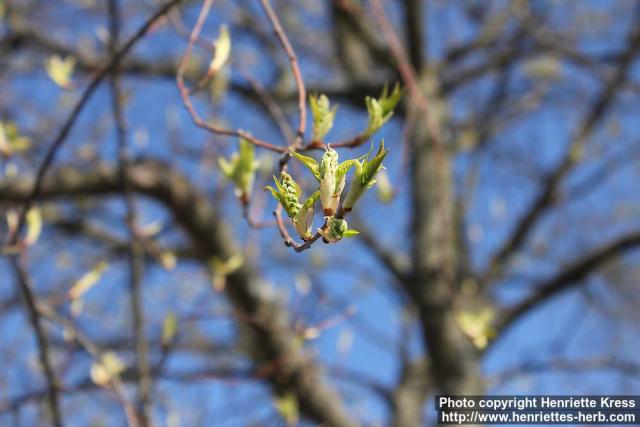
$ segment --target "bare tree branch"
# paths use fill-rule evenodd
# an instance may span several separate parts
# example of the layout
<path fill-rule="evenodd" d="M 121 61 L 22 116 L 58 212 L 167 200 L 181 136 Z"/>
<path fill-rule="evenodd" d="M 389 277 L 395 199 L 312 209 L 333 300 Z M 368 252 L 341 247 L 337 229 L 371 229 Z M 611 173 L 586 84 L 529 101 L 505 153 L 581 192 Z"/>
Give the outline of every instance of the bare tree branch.
<path fill-rule="evenodd" d="M 640 10 L 636 15 L 635 23 L 628 37 L 628 46 L 621 58 L 613 76 L 605 85 L 583 119 L 574 138 L 571 142 L 564 157 L 555 169 L 548 176 L 541 190 L 525 213 L 519 220 L 511 233 L 492 258 L 486 271 L 483 275 L 482 282 L 487 283 L 501 274 L 510 258 L 523 246 L 543 215 L 555 204 L 558 187 L 582 157 L 582 151 L 592 133 L 611 107 L 615 100 L 617 92 L 626 80 L 628 71 L 640 48 Z"/>
<path fill-rule="evenodd" d="M 292 73 L 295 79 L 298 95 L 299 123 L 296 134 L 296 140 L 292 143 L 294 147 L 300 147 L 304 138 L 307 117 L 306 102 L 306 93 L 305 84 L 298 63 L 297 57 L 286 34 L 283 29 L 279 19 L 271 6 L 269 0 L 259 0 L 262 7 L 267 15 L 272 26 L 275 34 L 286 53 L 290 63 Z"/>
<path fill-rule="evenodd" d="M 100 68 L 75 105 L 71 113 L 49 147 L 44 158 L 38 168 L 37 175 L 30 193 L 30 197 L 24 200 L 24 205 L 19 217 L 17 226 L 7 240 L 11 246 L 17 243 L 20 234 L 25 224 L 27 213 L 33 201 L 37 198 L 42 186 L 44 178 L 49 168 L 53 163 L 57 153 L 64 143 L 67 136 L 73 127 L 79 115 L 103 79 L 110 73 L 117 62 L 127 55 L 134 45 L 150 30 L 153 25 L 169 11 L 183 0 L 170 0 L 145 21 L 144 23 L 112 57 L 109 61 Z"/>
<path fill-rule="evenodd" d="M 39 314 L 43 317 L 57 324 L 73 335 L 73 337 L 92 358 L 95 363 L 103 363 L 103 356 L 104 354 L 100 348 L 70 320 L 61 315 L 52 307 L 45 303 L 39 302 L 37 309 Z M 106 386 L 112 390 L 123 408 L 129 427 L 139 427 L 138 418 L 134 407 L 127 397 L 125 389 L 119 374 L 112 372 Z"/>
<path fill-rule="evenodd" d="M 277 153 L 287 153 L 287 148 L 269 143 L 253 136 L 249 132 L 239 129 L 235 130 L 217 126 L 206 121 L 201 118 L 191 100 L 192 90 L 188 88 L 185 82 L 185 76 L 189 59 L 191 58 L 193 47 L 198 39 L 203 26 L 213 4 L 213 0 L 205 0 L 201 9 L 196 23 L 189 37 L 188 43 L 184 53 L 179 63 L 176 74 L 176 82 L 184 105 L 189 113 L 194 124 L 198 127 L 218 135 L 238 137 L 245 139 L 255 145 Z M 214 77 L 207 72 L 204 79 Z M 196 87 L 200 86 L 196 83 Z"/>
<path fill-rule="evenodd" d="M 36 339 L 40 363 L 43 370 L 47 384 L 47 388 L 46 395 L 52 423 L 56 427 L 61 427 L 64 425 L 62 415 L 60 408 L 59 389 L 59 383 L 52 364 L 49 346 L 45 331 L 42 325 L 40 314 L 37 308 L 37 302 L 28 276 L 17 255 L 11 258 L 11 263 L 17 278 L 19 290 L 27 311 L 29 320 L 33 329 Z"/>
<path fill-rule="evenodd" d="M 126 208 L 125 221 L 129 235 L 129 275 L 130 299 L 133 333 L 136 350 L 136 357 L 138 373 L 138 399 L 137 418 L 141 427 L 146 427 L 150 425 L 151 401 L 151 385 L 150 368 L 148 358 L 148 346 L 144 331 L 144 312 L 142 300 L 142 277 L 144 273 L 144 251 L 141 243 L 138 238 L 136 201 L 133 195 L 127 178 L 129 165 L 125 119 L 123 109 L 123 99 L 120 80 L 120 63 L 119 59 L 113 59 L 114 64 L 111 72 L 110 85 L 112 96 L 112 111 L 117 139 L 117 148 L 120 178 L 123 185 L 123 195 Z M 108 0 L 109 25 L 110 29 L 109 52 L 112 57 L 116 55 L 120 38 L 121 16 L 119 0 Z"/>
<path fill-rule="evenodd" d="M 276 394 L 291 392 L 296 396 L 302 413 L 312 420 L 332 426 L 356 426 L 355 422 L 347 414 L 338 396 L 322 380 L 319 369 L 311 357 L 296 344 L 300 338 L 291 329 L 287 310 L 269 297 L 251 262 L 245 260 L 242 266 L 228 275 L 225 291 L 240 320 L 248 321 L 247 326 L 255 344 L 251 354 L 262 375 L 268 380 Z M 239 253 L 227 227 L 220 219 L 206 198 L 197 193 L 188 180 L 162 163 L 147 161 L 131 165 L 128 178 L 133 190 L 157 200 L 172 212 L 176 220 L 192 238 L 195 244 L 210 257 L 227 260 Z M 39 199 L 87 196 L 113 195 L 121 193 L 122 185 L 117 169 L 102 165 L 87 173 L 73 168 L 60 168 L 42 184 Z M 24 202 L 30 195 L 29 190 L 33 184 L 33 180 L 21 180 L 20 182 L 0 184 L 0 201 Z"/>
<path fill-rule="evenodd" d="M 577 286 L 590 275 L 605 264 L 633 249 L 640 247 L 640 232 L 630 233 L 587 254 L 561 270 L 558 274 L 547 281 L 534 287 L 534 291 L 527 297 L 515 305 L 502 311 L 495 323 L 496 330 L 502 334 L 517 321 L 532 310 L 563 292 Z"/>

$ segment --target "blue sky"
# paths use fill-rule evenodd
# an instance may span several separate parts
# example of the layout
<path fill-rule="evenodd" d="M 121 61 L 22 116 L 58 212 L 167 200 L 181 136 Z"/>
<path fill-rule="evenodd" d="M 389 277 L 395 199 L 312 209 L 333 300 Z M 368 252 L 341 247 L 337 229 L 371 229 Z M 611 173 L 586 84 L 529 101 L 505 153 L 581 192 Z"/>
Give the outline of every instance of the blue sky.
<path fill-rule="evenodd" d="M 299 255 L 285 249 L 276 230 L 250 231 L 243 221 L 231 189 L 227 184 L 220 208 L 241 242 L 249 248 L 265 277 L 265 288 L 284 298 L 306 326 L 321 325 L 329 319 L 343 318 L 306 345 L 335 373 L 327 377 L 336 382 L 335 370 L 356 371 L 391 387 L 398 377 L 398 348 L 403 340 L 417 357 L 423 350 L 416 326 L 408 336 L 401 333 L 401 299 L 396 282 L 355 239 L 328 246 L 319 244 Z M 567 106 L 575 93 L 580 100 L 591 100 L 598 88 L 592 76 L 563 63 L 561 80 L 550 89 L 557 97 L 501 132 L 484 152 L 474 150 L 460 155 L 454 162 L 458 183 L 475 167 L 479 178 L 465 219 L 475 267 L 483 267 L 537 190 L 526 169 L 500 156 L 507 154 L 535 170 L 544 171 L 555 165 L 584 110 Z M 598 275 L 588 280 L 582 291 L 563 295 L 520 321 L 486 356 L 483 367 L 489 378 L 512 367 L 556 358 L 579 359 L 613 355 L 632 361 L 640 348 L 633 318 L 624 315 L 634 302 L 609 291 L 606 279 Z M 543 221 L 532 239 L 553 249 L 538 257 L 531 246 L 507 278 L 496 286 L 495 300 L 507 303 L 523 295 L 535 280 L 549 275 L 585 250 L 638 226 L 636 193 L 637 165 L 628 164 L 587 196 L 562 206 Z M 211 343 L 227 344 L 239 332 L 230 319 L 224 296 L 211 292 L 209 272 L 191 261 L 179 260 L 178 267 L 170 273 L 153 264 L 145 273 L 144 294 L 148 337 L 160 337 L 163 318 L 172 311 L 181 319 L 180 334 L 198 336 Z M 271 420 L 274 414 L 268 389 L 252 381 L 202 380 L 189 384 L 161 379 L 155 386 L 159 404 L 155 414 L 164 426 L 179 416 L 179 425 L 246 425 L 246 419 Z M 212 145 L 227 155 L 236 145 L 232 139 L 221 144 L 191 124 L 172 80 L 125 78 L 123 84 L 129 97 L 126 110 L 133 157 L 151 157 L 173 160 L 167 119 L 177 124 L 176 135 L 183 144 L 199 152 Z M 389 205 L 380 204 L 372 191 L 362 203 L 360 214 L 369 228 L 375 228 L 383 243 L 396 253 L 408 253 L 410 203 L 407 178 L 402 162 L 402 119 L 395 119 L 373 138 L 376 145 L 383 139 L 391 151 L 385 165 L 399 196 Z M 30 251 L 30 271 L 39 294 L 64 289 L 106 255 L 88 241 L 67 242 L 46 227 L 39 244 Z M 100 283 L 85 296 L 85 308 L 77 323 L 91 336 L 106 340 L 128 335 L 129 327 L 125 261 L 113 262 Z M 640 392 L 639 380 L 609 371 L 569 373 L 553 372 L 521 377 L 489 389 L 489 393 L 594 394 Z M 11 113 L 27 129 L 49 119 L 50 135 L 37 143 L 47 144 L 68 113 L 67 97 L 76 98 L 80 92 L 62 93 L 46 76 L 41 66 L 38 71 L 15 76 L 6 83 L 8 101 L 27 100 L 36 112 L 18 107 Z M 57 159 L 57 163 L 77 162 L 77 149 L 84 143 L 96 150 L 103 159 L 114 160 L 115 142 L 110 120 L 109 93 L 105 86 L 95 94 Z M 638 132 L 634 99 L 621 97 L 620 106 L 596 133 L 589 147 L 605 159 L 633 148 Z M 281 139 L 276 129 L 264 115 L 235 94 L 228 94 L 225 103 L 215 110 L 217 117 L 272 142 Z M 476 34 L 465 26 L 457 8 L 439 4 L 426 19 L 430 52 L 438 58 L 443 45 L 452 39 L 461 42 Z M 7 368 L 1 378 L 0 402 L 43 387 L 39 373 L 31 368 L 33 359 L 2 351 L 0 361 Z M 385 419 L 388 409 L 376 396 L 347 381 L 339 383 L 340 390 L 355 416 L 372 423 Z M 114 198 L 80 210 L 63 205 L 62 211 L 81 215 L 109 230 L 123 235 L 123 202 Z M 174 58 L 185 45 L 179 38 L 163 32 L 148 37 L 133 51 L 137 57 Z M 452 116 L 462 116 L 490 94 L 496 79 L 490 77 L 454 94 L 449 107 Z M 21 311 L 2 313 L 2 338 L 14 348 L 35 354 Z M 55 12 L 61 38 L 80 32 L 95 42 L 95 21 L 81 18 L 87 12 L 71 5 L 66 13 Z M 180 169 L 213 198 L 219 183 L 218 173 L 202 169 L 199 157 L 174 160 Z M 266 84 L 275 70 L 253 44 L 232 30 L 235 58 L 251 53 L 258 63 L 250 72 Z M 353 135 L 367 123 L 364 113 L 342 102 L 331 139 Z M 228 356 L 202 358 L 181 351 L 170 358 L 169 368 L 177 373 L 212 365 L 212 359 L 226 364 Z M 586 52 L 615 49 L 628 25 L 616 14 L 611 37 L 587 39 L 580 47 Z M 96 405 L 116 406 L 114 398 L 98 392 L 90 405 L 82 394 L 64 399 L 65 407 L 88 419 Z M 64 378 L 69 384 L 86 377 L 91 362 L 85 354 L 68 358 L 62 351 L 55 356 L 67 362 Z M 172 222 L 162 207 L 148 200 L 140 200 L 140 223 Z M 323 81 L 323 70 L 304 55 L 301 68 L 310 81 Z M 204 30 L 212 38 L 225 16 L 219 4 Z M 510 90 L 517 91 L 529 84 L 521 66 L 511 74 Z M 328 299 L 301 293 L 294 283 L 309 280 L 317 293 L 325 289 Z M 598 167 L 596 161 L 570 177 L 568 189 Z M 166 244 L 184 241 L 179 232 L 171 231 L 160 238 Z M 339 353 L 338 341 L 348 341 L 351 333 L 354 341 L 348 353 Z M 368 145 L 353 151 L 341 151 L 341 156 L 355 157 L 367 152 Z M 0 276 L 12 282 L 7 263 L 0 263 Z M 26 426 L 35 417 L 32 407 L 21 414 Z M 133 14 L 125 29 L 136 29 L 141 15 Z M 561 10 L 553 15 L 561 27 L 569 18 Z M 257 214 L 269 218 L 274 202 L 266 198 L 267 208 Z M 606 126 L 618 121 L 620 132 L 612 137 Z M 607 8 L 611 3 L 591 1 L 584 7 Z M 256 195 L 268 181 L 268 172 L 256 184 Z M 0 296 L 10 298 L 13 286 L 2 286 Z M 81 89 L 87 83 L 87 76 L 78 75 L 76 82 Z M 68 20 L 81 22 L 76 26 L 62 30 Z M 620 219 L 617 212 L 625 207 L 631 211 Z M 53 327 L 52 336 L 61 338 L 60 329 Z M 0 423 L 9 422 L 9 415 L 1 415 Z M 28 162 L 19 162 L 20 168 L 30 169 Z M 192 23 L 194 10 L 184 15 Z M 305 171 L 294 167 L 293 171 L 304 177 Z M 637 255 L 625 259 L 633 266 Z M 349 317 L 350 306 L 358 311 Z"/>

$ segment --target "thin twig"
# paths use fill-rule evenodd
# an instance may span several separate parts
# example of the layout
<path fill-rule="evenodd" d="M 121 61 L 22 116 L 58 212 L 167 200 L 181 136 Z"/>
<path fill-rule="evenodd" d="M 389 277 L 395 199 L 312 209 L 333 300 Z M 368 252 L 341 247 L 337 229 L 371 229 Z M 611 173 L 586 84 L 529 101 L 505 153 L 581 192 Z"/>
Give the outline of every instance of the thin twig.
<path fill-rule="evenodd" d="M 176 82 L 184 105 L 191 117 L 193 122 L 196 126 L 222 136 L 233 136 L 243 138 L 257 146 L 276 152 L 285 153 L 289 150 L 285 147 L 277 146 L 257 138 L 245 131 L 239 129 L 235 130 L 220 127 L 204 121 L 197 112 L 190 98 L 190 89 L 186 86 L 184 76 L 188 64 L 191 57 L 194 45 L 198 39 L 203 26 L 212 6 L 213 0 L 205 0 L 191 34 L 185 51 L 179 63 L 176 78 Z"/>
<path fill-rule="evenodd" d="M 499 333 L 498 337 L 504 336 L 504 332 L 530 311 L 556 296 L 583 283 L 586 278 L 603 265 L 632 250 L 636 250 L 640 245 L 640 231 L 635 231 L 606 244 L 590 252 L 567 266 L 547 281 L 534 287 L 532 293 L 513 305 L 502 310 L 494 324 L 495 330 Z"/>
<path fill-rule="evenodd" d="M 264 105 L 267 109 L 286 141 L 292 141 L 294 138 L 294 133 L 287 119 L 283 110 L 266 88 L 262 84 L 259 80 L 254 77 L 247 71 L 240 69 L 240 73 L 250 85 Z"/>
<path fill-rule="evenodd" d="M 373 10 L 374 15 L 382 31 L 396 62 L 398 70 L 407 88 L 412 99 L 424 116 L 426 129 L 432 142 L 440 155 L 444 155 L 443 144 L 439 128 L 434 115 L 430 108 L 426 98 L 421 89 L 414 69 L 408 59 L 401 41 L 400 40 L 386 14 L 380 0 L 369 0 Z"/>
<path fill-rule="evenodd" d="M 326 144 L 319 141 L 312 141 L 300 148 L 298 151 L 321 150 L 326 150 L 330 146 L 335 149 L 338 148 L 355 148 L 360 146 L 366 142 L 367 138 L 361 133 L 350 139 L 342 141 Z"/>
<path fill-rule="evenodd" d="M 29 277 L 21 262 L 19 256 L 12 256 L 11 261 L 18 283 L 19 290 L 26 307 L 28 314 L 29 320 L 33 329 L 36 339 L 40 363 L 44 372 L 47 385 L 47 400 L 51 414 L 52 424 L 56 427 L 63 427 L 62 414 L 61 415 L 58 390 L 59 386 L 52 364 L 49 350 L 49 346 L 37 307 L 36 297 L 33 292 Z"/>
<path fill-rule="evenodd" d="M 141 286 L 144 264 L 144 252 L 142 244 L 138 238 L 137 227 L 137 212 L 135 200 L 127 178 L 129 166 L 127 147 L 126 128 L 123 110 L 123 104 L 119 73 L 120 69 L 120 61 L 116 60 L 112 69 L 110 84 L 112 95 L 112 109 L 117 138 L 117 147 L 120 177 L 122 181 L 124 198 L 126 206 L 126 222 L 129 235 L 129 269 L 131 312 L 132 316 L 133 334 L 136 350 L 136 357 L 138 373 L 138 409 L 137 413 L 140 427 L 147 427 L 150 423 L 150 398 L 151 386 L 150 369 L 147 355 L 148 347 L 144 332 L 144 313 L 141 294 Z M 109 0 L 109 22 L 111 33 L 109 48 L 112 57 L 117 51 L 120 29 L 120 6 L 118 0 Z"/>
<path fill-rule="evenodd" d="M 321 236 L 320 232 L 316 232 L 312 238 L 300 244 L 296 243 L 289 233 L 287 229 L 281 214 L 282 207 L 279 203 L 274 213 L 278 229 L 284 241 L 285 246 L 293 248 L 298 253 L 310 248 Z M 326 221 L 323 227 L 323 229 L 326 225 Z"/>
<path fill-rule="evenodd" d="M 258 229 L 264 228 L 268 228 L 276 225 L 276 221 L 257 221 L 251 218 L 250 205 L 249 200 L 241 200 L 242 213 L 243 217 L 251 228 Z"/>
<path fill-rule="evenodd" d="M 614 104 L 618 92 L 629 79 L 629 72 L 640 50 L 640 7 L 637 7 L 634 22 L 628 37 L 627 46 L 623 54 L 621 54 L 615 71 L 601 89 L 597 97 L 583 118 L 562 159 L 554 169 L 548 174 L 542 187 L 525 212 L 519 219 L 508 237 L 493 255 L 488 265 L 480 278 L 480 283 L 485 284 L 492 282 L 503 274 L 509 262 L 522 248 L 527 242 L 541 218 L 558 202 L 557 191 L 565 179 L 582 159 L 582 152 L 590 137 L 597 129 L 598 125 L 602 122 Z"/>
<path fill-rule="evenodd" d="M 97 344 L 93 341 L 85 334 L 69 319 L 61 315 L 52 307 L 40 301 L 37 306 L 37 312 L 43 317 L 57 324 L 62 327 L 73 336 L 74 340 L 91 356 L 95 363 L 102 363 L 104 354 Z M 127 398 L 125 388 L 119 373 L 111 372 L 107 386 L 112 390 L 123 409 L 127 422 L 130 427 L 139 427 L 135 409 L 131 402 Z"/>
<path fill-rule="evenodd" d="M 299 122 L 296 137 L 292 145 L 293 148 L 301 147 L 304 136 L 307 118 L 306 103 L 306 89 L 299 65 L 297 57 L 287 36 L 283 29 L 278 17 L 271 6 L 269 0 L 259 0 L 267 15 L 272 26 L 275 34 L 286 53 L 290 63 L 292 73 L 294 77 L 297 89 L 298 95 Z"/>

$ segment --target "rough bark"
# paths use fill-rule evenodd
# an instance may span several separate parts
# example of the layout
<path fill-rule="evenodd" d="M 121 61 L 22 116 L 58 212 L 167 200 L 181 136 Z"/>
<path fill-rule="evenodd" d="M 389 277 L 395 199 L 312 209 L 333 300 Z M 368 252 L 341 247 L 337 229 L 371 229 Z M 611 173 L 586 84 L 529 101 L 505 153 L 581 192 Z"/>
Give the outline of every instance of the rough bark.
<path fill-rule="evenodd" d="M 392 394 L 391 399 L 393 427 L 413 427 L 422 425 L 424 409 L 424 404 L 429 388 L 428 375 L 428 367 L 425 360 L 420 360 L 405 363 L 402 370 L 399 381 Z"/>
<path fill-rule="evenodd" d="M 429 140 L 423 125 L 418 125 L 413 136 L 411 170 L 412 192 L 413 198 L 411 231 L 414 237 L 412 250 L 413 270 L 411 277 L 406 283 L 406 288 L 418 310 L 423 331 L 424 340 L 431 364 L 431 370 L 435 388 L 444 394 L 479 394 L 482 390 L 478 353 L 457 324 L 453 310 L 455 282 L 457 266 L 456 248 L 455 213 L 451 164 L 446 155 Z"/>

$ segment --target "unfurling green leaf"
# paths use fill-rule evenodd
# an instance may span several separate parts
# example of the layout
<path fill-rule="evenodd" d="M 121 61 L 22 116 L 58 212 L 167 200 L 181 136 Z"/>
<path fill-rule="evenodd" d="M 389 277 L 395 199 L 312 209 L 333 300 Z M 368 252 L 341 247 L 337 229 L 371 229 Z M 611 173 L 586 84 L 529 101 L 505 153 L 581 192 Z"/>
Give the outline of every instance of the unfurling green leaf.
<path fill-rule="evenodd" d="M 232 178 L 234 173 L 235 167 L 235 163 L 233 160 L 233 156 L 231 161 L 228 160 L 222 157 L 221 157 L 219 158 L 218 159 L 218 164 L 222 172 L 226 177 L 231 178 Z"/>
<path fill-rule="evenodd" d="M 231 51 L 231 39 L 227 25 L 223 24 L 220 29 L 218 38 L 214 42 L 214 49 L 215 47 L 214 55 L 209 66 L 209 74 L 215 74 L 222 68 L 229 58 Z"/>
<path fill-rule="evenodd" d="M 395 196 L 395 191 L 391 183 L 388 175 L 385 169 L 383 167 L 377 175 L 377 194 L 378 200 L 382 203 L 386 204 L 391 202 Z"/>
<path fill-rule="evenodd" d="M 236 253 L 226 260 L 222 260 L 216 257 L 209 258 L 208 264 L 212 275 L 212 285 L 215 291 L 219 292 L 223 291 L 226 286 L 226 278 L 243 266 L 245 259 L 241 253 Z"/>
<path fill-rule="evenodd" d="M 90 377 L 95 384 L 99 386 L 107 386 L 113 379 L 118 377 L 126 368 L 125 364 L 121 360 L 115 353 L 109 351 L 103 354 L 100 361 L 93 362 L 90 372 Z"/>
<path fill-rule="evenodd" d="M 176 268 L 177 262 L 177 257 L 172 251 L 168 250 L 162 250 L 158 255 L 158 259 L 162 267 L 167 271 L 171 271 Z"/>
<path fill-rule="evenodd" d="M 239 143 L 239 152 L 234 153 L 230 159 L 218 158 L 218 164 L 223 174 L 233 182 L 236 189 L 236 195 L 247 202 L 252 189 L 255 177 L 255 171 L 259 168 L 259 163 L 255 158 L 255 146 L 244 138 L 240 138 Z"/>
<path fill-rule="evenodd" d="M 379 130 L 392 116 L 394 110 L 402 96 L 404 91 L 401 89 L 399 84 L 396 84 L 390 95 L 388 92 L 388 88 L 386 84 L 378 100 L 372 97 L 366 97 L 365 102 L 367 107 L 369 118 L 367 129 L 363 132 L 363 136 L 365 139 L 369 138 Z"/>
<path fill-rule="evenodd" d="M 345 199 L 343 206 L 346 212 L 351 210 L 357 201 L 361 198 L 364 193 L 376 183 L 375 178 L 382 166 L 382 163 L 388 152 L 384 147 L 384 141 L 382 141 L 376 154 L 369 161 L 369 156 L 362 161 L 356 161 L 355 166 L 355 172 L 351 181 L 349 191 Z"/>
<path fill-rule="evenodd" d="M 88 272 L 75 282 L 71 289 L 69 290 L 68 295 L 70 299 L 76 299 L 80 297 L 95 285 L 97 284 L 102 277 L 105 271 L 108 267 L 108 262 L 102 261 L 97 264 Z"/>
<path fill-rule="evenodd" d="M 225 100 L 230 87 L 230 76 L 231 74 L 228 70 L 224 69 L 219 72 L 215 73 L 211 80 L 209 84 L 209 92 L 211 100 L 214 105 L 219 105 Z"/>
<path fill-rule="evenodd" d="M 304 202 L 299 212 L 293 220 L 296 230 L 302 239 L 306 241 L 312 238 L 312 234 L 311 231 L 314 214 L 313 206 L 320 196 L 320 192 L 316 191 L 308 198 Z"/>
<path fill-rule="evenodd" d="M 293 153 L 293 156 L 301 162 L 305 166 L 311 171 L 315 178 L 319 181 L 321 180 L 320 172 L 320 168 L 318 162 L 314 159 L 310 157 L 302 155 L 298 153 Z"/>
<path fill-rule="evenodd" d="M 495 318 L 495 310 L 490 307 L 485 307 L 475 311 L 464 311 L 456 313 L 456 321 L 462 330 L 472 341 L 475 346 L 481 350 L 485 348 L 491 340 L 495 337 L 496 333 L 495 329 L 492 324 Z"/>
<path fill-rule="evenodd" d="M 298 401 L 296 397 L 293 393 L 289 393 L 275 398 L 274 405 L 277 410 L 283 418 L 288 426 L 293 426 L 298 424 L 299 418 L 299 414 Z"/>
<path fill-rule="evenodd" d="M 54 55 L 49 57 L 45 63 L 45 68 L 48 75 L 54 83 L 63 88 L 67 89 L 71 87 L 72 79 L 72 75 L 75 68 L 76 60 L 71 56 L 64 58 L 57 55 Z"/>
<path fill-rule="evenodd" d="M 313 116 L 312 141 L 317 142 L 323 139 L 333 126 L 333 122 L 337 108 L 337 105 L 332 107 L 331 109 L 329 99 L 324 95 L 320 95 L 319 97 L 312 95 L 309 100 Z"/>
<path fill-rule="evenodd" d="M 36 207 L 32 207 L 27 213 L 26 217 L 27 231 L 24 242 L 27 246 L 31 246 L 35 244 L 39 238 L 42 230 L 42 216 L 40 210 Z"/>
<path fill-rule="evenodd" d="M 177 332 L 178 328 L 178 322 L 177 317 L 174 312 L 169 312 L 166 316 L 163 322 L 162 335 L 161 340 L 161 344 L 165 347 L 169 345 L 175 336 Z"/>
<path fill-rule="evenodd" d="M 354 166 L 357 161 L 356 159 L 351 159 L 341 163 L 338 167 L 336 171 L 336 181 L 338 182 L 344 178 L 350 169 Z"/>
<path fill-rule="evenodd" d="M 9 121 L 5 122 L 0 121 L 0 154 L 7 156 L 13 153 L 23 151 L 29 149 L 31 145 L 31 140 L 27 137 L 20 134 L 18 128 L 14 123 Z"/>

